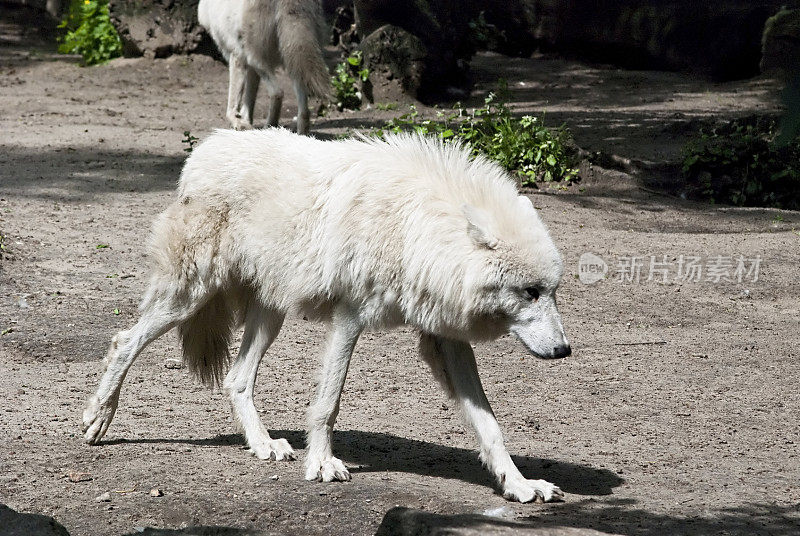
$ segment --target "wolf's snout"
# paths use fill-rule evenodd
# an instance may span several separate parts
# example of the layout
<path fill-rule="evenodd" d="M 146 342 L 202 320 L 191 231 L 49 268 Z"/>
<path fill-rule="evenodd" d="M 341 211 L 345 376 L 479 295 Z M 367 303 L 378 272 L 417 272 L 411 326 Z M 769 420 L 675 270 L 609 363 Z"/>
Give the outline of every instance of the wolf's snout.
<path fill-rule="evenodd" d="M 558 359 L 568 357 L 571 353 L 571 346 L 567 344 L 568 345 L 563 345 L 554 347 L 552 357 L 554 359 Z"/>

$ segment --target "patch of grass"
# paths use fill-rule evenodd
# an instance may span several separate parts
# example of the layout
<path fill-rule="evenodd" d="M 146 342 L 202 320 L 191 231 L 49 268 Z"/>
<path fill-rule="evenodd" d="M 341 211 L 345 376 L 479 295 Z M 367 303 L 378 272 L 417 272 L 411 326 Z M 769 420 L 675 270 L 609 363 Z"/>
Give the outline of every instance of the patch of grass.
<path fill-rule="evenodd" d="M 85 66 L 103 63 L 113 58 L 121 56 L 122 50 L 122 44 L 120 38 L 109 17 L 108 0 L 71 0 L 65 15 L 58 27 L 66 32 L 60 39 L 59 52 L 81 54 Z"/>
<path fill-rule="evenodd" d="M 427 135 L 434 135 L 446 141 L 460 140 L 468 143 L 474 154 L 483 154 L 518 176 L 522 184 L 534 186 L 539 181 L 568 183 L 578 179 L 578 154 L 568 130 L 563 126 L 553 130 L 546 128 L 540 119 L 532 116 L 513 117 L 506 100 L 491 92 L 485 99 L 483 107 L 470 111 L 458 105 L 447 111 L 438 111 L 436 119 L 422 119 L 415 107 L 411 106 L 409 112 L 389 121 L 380 129 L 374 131 L 378 136 L 388 132 L 415 132 Z M 505 85 L 501 84 L 500 94 L 505 93 Z"/>
<path fill-rule="evenodd" d="M 385 103 L 376 103 L 374 107 L 378 110 L 385 111 L 390 111 L 397 110 L 399 106 L 400 105 L 396 102 L 389 102 Z"/>
<path fill-rule="evenodd" d="M 361 51 L 356 51 L 347 57 L 346 61 L 340 63 L 335 67 L 331 82 L 334 92 L 333 98 L 334 104 L 338 110 L 350 109 L 355 110 L 360 109 L 364 96 L 361 89 L 364 83 L 368 82 L 369 76 L 369 69 L 363 65 L 363 57 Z"/>
<path fill-rule="evenodd" d="M 791 209 L 800 209 L 800 136 L 785 145 L 776 144 L 777 126 L 774 120 L 759 118 L 737 120 L 725 125 L 702 129 L 698 137 L 692 140 L 684 147 L 683 154 L 682 172 L 695 193 L 709 201 L 742 206 L 764 206 Z"/>

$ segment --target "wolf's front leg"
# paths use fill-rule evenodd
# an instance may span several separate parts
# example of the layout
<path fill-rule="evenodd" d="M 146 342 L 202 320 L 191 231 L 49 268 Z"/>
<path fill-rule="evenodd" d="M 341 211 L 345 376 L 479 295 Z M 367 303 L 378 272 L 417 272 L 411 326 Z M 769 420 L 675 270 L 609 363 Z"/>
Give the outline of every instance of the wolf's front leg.
<path fill-rule="evenodd" d="M 305 462 L 305 479 L 328 482 L 336 480 L 343 481 L 350 480 L 350 474 L 342 462 L 333 456 L 331 443 L 333 427 L 338 414 L 341 394 L 353 349 L 363 327 L 356 312 L 344 305 L 336 305 L 332 319 L 328 343 L 322 362 L 322 369 L 315 401 L 308 412 L 308 450 Z"/>
<path fill-rule="evenodd" d="M 501 430 L 483 390 L 472 349 L 469 343 L 428 335 L 423 335 L 421 346 L 422 355 L 431 367 L 434 374 L 449 394 L 457 400 L 467 420 L 477 434 L 480 445 L 480 459 L 495 476 L 506 499 L 522 502 L 530 502 L 538 497 L 545 501 L 562 499 L 564 494 L 558 487 L 546 481 L 526 479 L 514 464 L 505 446 Z"/>

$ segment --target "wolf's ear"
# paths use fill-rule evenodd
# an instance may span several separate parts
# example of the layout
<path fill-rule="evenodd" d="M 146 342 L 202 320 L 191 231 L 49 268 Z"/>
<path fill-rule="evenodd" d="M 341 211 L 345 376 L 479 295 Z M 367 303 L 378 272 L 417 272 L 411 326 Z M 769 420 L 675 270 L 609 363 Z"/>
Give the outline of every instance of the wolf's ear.
<path fill-rule="evenodd" d="M 464 215 L 467 221 L 467 231 L 470 237 L 476 245 L 489 249 L 494 249 L 498 246 L 498 241 L 489 230 L 487 217 L 485 212 L 468 204 L 464 204 L 461 208 Z"/>

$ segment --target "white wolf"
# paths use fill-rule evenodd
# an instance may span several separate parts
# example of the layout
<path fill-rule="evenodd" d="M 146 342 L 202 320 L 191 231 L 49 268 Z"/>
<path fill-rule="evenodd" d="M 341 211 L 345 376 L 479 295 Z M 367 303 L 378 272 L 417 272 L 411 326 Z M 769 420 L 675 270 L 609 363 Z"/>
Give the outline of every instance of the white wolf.
<path fill-rule="evenodd" d="M 304 477 L 311 480 L 350 480 L 346 466 L 331 453 L 331 436 L 352 351 L 363 329 L 409 324 L 420 330 L 420 352 L 447 393 L 456 399 L 480 441 L 480 458 L 497 479 L 505 497 L 527 503 L 538 496 L 547 501 L 563 496 L 559 488 L 545 481 L 524 479 L 507 452 L 501 431 L 483 391 L 470 341 L 490 339 L 511 331 L 539 358 L 557 358 L 571 353 L 554 299 L 563 270 L 561 257 L 528 197 L 518 196 L 513 180 L 498 166 L 482 158 L 471 159 L 466 148 L 416 136 L 396 135 L 380 140 L 321 141 L 279 129 L 216 132 L 194 150 L 183 169 L 176 199 L 154 224 L 151 253 L 155 267 L 136 325 L 114 336 L 97 393 L 89 399 L 82 421 L 87 442 L 96 444 L 106 432 L 117 407 L 122 382 L 135 357 L 149 343 L 177 325 L 183 343 L 184 359 L 203 381 L 220 381 L 232 328 L 245 324 L 241 349 L 223 382 L 250 449 L 260 458 L 293 459 L 293 450 L 285 439 L 271 439 L 253 404 L 253 391 L 260 360 L 277 335 L 287 312 L 299 312 L 331 323 L 316 398 L 308 413 L 308 447 Z"/>
<path fill-rule="evenodd" d="M 308 97 L 325 96 L 329 88 L 329 74 L 322 54 L 323 30 L 324 24 L 319 0 L 200 0 L 198 7 L 198 20 L 209 32 L 229 65 L 229 90 L 226 116 L 235 130 L 248 129 L 253 127 L 253 112 L 259 81 L 263 79 L 270 97 L 270 105 L 267 122 L 271 126 L 277 126 L 282 106 L 283 92 L 276 79 L 275 70 L 283 65 L 292 79 L 298 103 L 297 132 L 306 135 L 309 129 Z"/>

